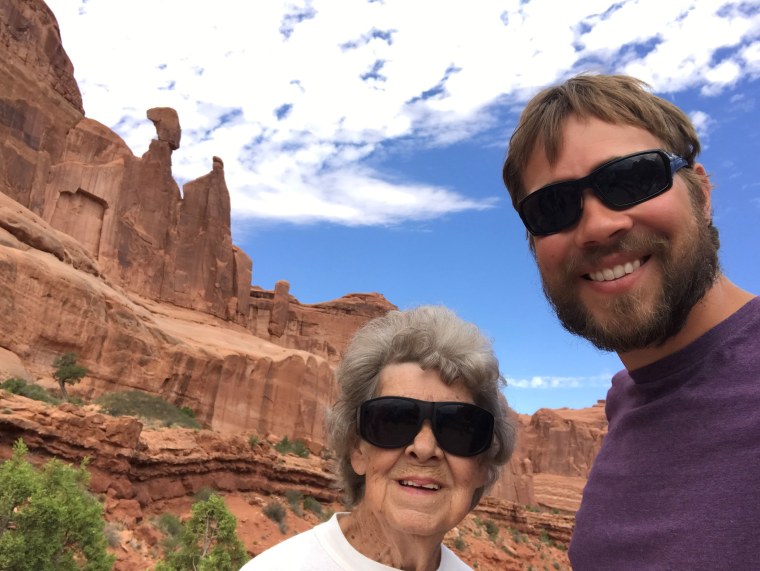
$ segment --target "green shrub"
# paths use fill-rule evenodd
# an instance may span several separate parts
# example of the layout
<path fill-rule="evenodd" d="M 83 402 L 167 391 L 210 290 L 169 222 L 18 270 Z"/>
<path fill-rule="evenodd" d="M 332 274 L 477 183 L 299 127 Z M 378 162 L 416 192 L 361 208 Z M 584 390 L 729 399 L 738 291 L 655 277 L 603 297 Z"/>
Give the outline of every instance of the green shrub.
<path fill-rule="evenodd" d="M 308 448 L 303 440 L 298 440 L 290 441 L 286 435 L 281 441 L 274 446 L 277 451 L 281 454 L 286 454 L 290 453 L 303 458 L 309 457 L 310 453 Z"/>
<path fill-rule="evenodd" d="M 124 528 L 117 524 L 109 522 L 105 524 L 104 532 L 106 539 L 110 548 L 117 548 L 120 544 L 120 531 Z"/>
<path fill-rule="evenodd" d="M 475 524 L 480 527 L 484 528 L 491 541 L 495 541 L 498 537 L 499 530 L 497 524 L 491 520 L 481 520 L 477 515 L 474 519 Z M 477 532 L 476 535 L 480 535 Z"/>
<path fill-rule="evenodd" d="M 34 384 L 29 384 L 26 380 L 15 377 L 11 377 L 0 383 L 0 388 L 12 393 L 32 399 L 52 404 L 58 404 L 60 400 L 49 393 L 41 386 Z"/>
<path fill-rule="evenodd" d="M 164 559 L 157 564 L 154 571 L 184 571 L 188 570 L 207 571 L 236 571 L 249 559 L 236 533 L 236 519 L 228 510 L 223 500 L 214 493 L 207 500 L 193 503 L 190 519 L 183 523 L 177 548 L 166 553 Z"/>
<path fill-rule="evenodd" d="M 178 516 L 170 513 L 163 513 L 157 518 L 156 527 L 166 535 L 176 536 L 180 535 L 182 528 L 182 523 Z"/>
<path fill-rule="evenodd" d="M 464 551 L 467 546 L 466 542 L 464 540 L 460 535 L 453 540 L 453 547 L 459 551 Z"/>
<path fill-rule="evenodd" d="M 494 521 L 490 520 L 486 520 L 484 523 L 485 530 L 487 534 L 492 541 L 496 541 L 498 537 L 499 531 L 498 527 Z"/>
<path fill-rule="evenodd" d="M 541 531 L 540 536 L 540 541 L 545 544 L 551 546 L 553 546 L 553 541 L 550 537 L 547 531 L 545 529 Z"/>
<path fill-rule="evenodd" d="M 287 490 L 285 493 L 285 497 L 292 510 L 294 514 L 298 515 L 299 517 L 303 515 L 302 505 L 303 498 L 302 494 L 296 490 Z"/>
<path fill-rule="evenodd" d="M 179 411 L 183 414 L 190 418 L 195 419 L 196 415 L 195 411 L 191 408 L 186 406 L 181 406 L 183 407 L 179 407 Z"/>
<path fill-rule="evenodd" d="M 323 513 L 323 508 L 319 501 L 313 497 L 309 495 L 303 499 L 303 505 L 304 509 L 308 510 L 316 515 L 321 517 Z"/>
<path fill-rule="evenodd" d="M 126 392 L 107 393 L 96 399 L 96 403 L 100 405 L 102 410 L 108 414 L 119 416 L 129 415 L 140 417 L 147 420 L 159 421 L 166 426 L 177 426 L 189 428 L 201 428 L 200 424 L 193 418 L 174 405 L 157 396 L 140 391 L 124 391 Z"/>
<path fill-rule="evenodd" d="M 172 552 L 179 544 L 182 528 L 182 522 L 176 515 L 169 513 L 164 513 L 159 516 L 155 523 L 156 526 L 165 536 L 161 544 L 165 552 Z"/>
<path fill-rule="evenodd" d="M 68 352 L 54 360 L 53 364 L 54 370 L 52 374 L 54 378 L 58 381 L 63 401 L 68 401 L 68 396 L 65 388 L 67 384 L 76 384 L 80 382 L 83 377 L 88 373 L 87 369 L 77 364 L 77 355 L 73 352 Z"/>
<path fill-rule="evenodd" d="M 264 507 L 264 514 L 271 520 L 278 524 L 281 533 L 285 534 L 287 530 L 285 522 L 285 518 L 286 514 L 285 509 L 279 502 L 272 500 Z"/>
<path fill-rule="evenodd" d="M 195 502 L 199 502 L 206 501 L 213 495 L 217 493 L 216 489 L 206 486 L 204 486 L 195 493 L 193 497 Z"/>
<path fill-rule="evenodd" d="M 273 500 L 268 502 L 264 509 L 264 513 L 268 518 L 277 523 L 284 521 L 285 515 L 285 511 L 283 507 L 279 502 Z"/>
<path fill-rule="evenodd" d="M 249 447 L 253 448 L 257 447 L 260 443 L 260 438 L 256 435 L 250 435 L 248 439 Z"/>
<path fill-rule="evenodd" d="M 85 461 L 77 469 L 55 459 L 49 461 L 38 471 L 26 459 L 28 449 L 20 438 L 14 446 L 12 458 L 0 464 L 0 570 L 70 571 L 108 571 L 112 569 L 115 557 L 107 553 L 108 540 L 103 519 L 103 507 L 86 489 L 89 479 Z"/>

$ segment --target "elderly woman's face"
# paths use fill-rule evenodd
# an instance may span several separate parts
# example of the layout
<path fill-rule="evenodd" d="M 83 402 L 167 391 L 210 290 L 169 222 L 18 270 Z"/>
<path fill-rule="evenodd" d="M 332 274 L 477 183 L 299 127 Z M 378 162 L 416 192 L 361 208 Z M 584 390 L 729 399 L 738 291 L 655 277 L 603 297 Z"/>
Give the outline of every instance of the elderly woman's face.
<path fill-rule="evenodd" d="M 405 447 L 388 449 L 378 448 L 362 439 L 351 455 L 352 466 L 356 473 L 365 476 L 365 493 L 361 503 L 363 508 L 368 508 L 386 525 L 402 533 L 427 536 L 444 534 L 457 525 L 469 510 L 475 490 L 485 484 L 487 469 L 482 455 L 471 457 L 455 456 L 441 449 L 431 429 L 430 421 L 426 420 L 416 438 Z M 427 401 L 455 401 L 473 403 L 470 393 L 462 384 L 447 386 L 436 371 L 424 371 L 415 363 L 390 364 L 380 372 L 379 396 L 401 396 Z"/>

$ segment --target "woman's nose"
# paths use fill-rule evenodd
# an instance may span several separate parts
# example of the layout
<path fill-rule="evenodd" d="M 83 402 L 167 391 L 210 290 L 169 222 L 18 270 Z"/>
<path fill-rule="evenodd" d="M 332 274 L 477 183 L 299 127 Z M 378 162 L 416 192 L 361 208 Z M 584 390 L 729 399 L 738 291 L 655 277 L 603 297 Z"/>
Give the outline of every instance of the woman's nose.
<path fill-rule="evenodd" d="M 440 456 L 442 452 L 434 435 L 430 421 L 426 419 L 412 443 L 408 445 L 407 452 L 413 455 L 423 462 L 433 457 Z"/>

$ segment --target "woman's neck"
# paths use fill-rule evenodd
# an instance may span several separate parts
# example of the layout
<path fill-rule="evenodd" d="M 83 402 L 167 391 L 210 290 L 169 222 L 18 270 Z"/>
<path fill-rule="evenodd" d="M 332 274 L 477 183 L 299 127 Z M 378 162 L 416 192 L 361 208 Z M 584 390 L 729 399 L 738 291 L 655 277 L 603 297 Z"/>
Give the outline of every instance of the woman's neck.
<path fill-rule="evenodd" d="M 442 538 L 417 536 L 396 532 L 386 525 L 373 513 L 359 505 L 350 513 L 338 519 L 341 530 L 348 541 L 354 548 L 368 558 L 388 566 L 405 571 L 435 571 L 440 565 Z"/>

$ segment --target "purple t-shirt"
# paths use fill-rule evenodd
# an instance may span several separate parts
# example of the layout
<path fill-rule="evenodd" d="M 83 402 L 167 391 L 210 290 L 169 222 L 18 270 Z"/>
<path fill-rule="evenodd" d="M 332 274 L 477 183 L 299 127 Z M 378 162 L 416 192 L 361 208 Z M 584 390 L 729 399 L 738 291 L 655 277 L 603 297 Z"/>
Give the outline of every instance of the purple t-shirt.
<path fill-rule="evenodd" d="M 615 374 L 605 407 L 610 426 L 585 488 L 568 554 L 574 570 L 667 569 L 726 569 L 736 571 L 760 568 L 760 297 L 756 297 L 727 319 L 678 352 L 638 370 Z"/>

